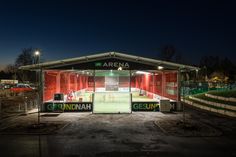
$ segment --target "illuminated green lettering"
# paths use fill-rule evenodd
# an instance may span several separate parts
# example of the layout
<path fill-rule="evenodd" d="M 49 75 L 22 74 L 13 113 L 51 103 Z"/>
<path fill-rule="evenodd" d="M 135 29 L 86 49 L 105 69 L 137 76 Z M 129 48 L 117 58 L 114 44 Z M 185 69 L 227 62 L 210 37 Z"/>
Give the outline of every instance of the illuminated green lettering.
<path fill-rule="evenodd" d="M 76 109 L 76 104 L 71 104 L 71 109 L 74 110 Z"/>
<path fill-rule="evenodd" d="M 139 107 L 137 103 L 134 103 L 133 106 L 134 109 L 139 109 Z"/>
<path fill-rule="evenodd" d="M 51 103 L 47 105 L 47 110 L 49 111 L 53 111 L 53 103 L 52 105 Z"/>
<path fill-rule="evenodd" d="M 70 104 L 65 104 L 64 106 L 64 110 L 71 110 L 72 109 Z"/>

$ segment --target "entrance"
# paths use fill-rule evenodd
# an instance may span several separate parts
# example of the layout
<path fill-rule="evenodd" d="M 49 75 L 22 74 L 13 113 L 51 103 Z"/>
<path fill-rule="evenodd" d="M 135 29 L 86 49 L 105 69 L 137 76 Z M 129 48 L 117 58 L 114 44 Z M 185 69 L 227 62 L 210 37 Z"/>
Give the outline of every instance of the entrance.
<path fill-rule="evenodd" d="M 105 90 L 108 91 L 118 91 L 119 89 L 119 76 L 105 76 Z"/>
<path fill-rule="evenodd" d="M 130 75 L 129 71 L 124 70 L 120 71 L 116 70 L 98 70 L 96 71 L 95 72 L 95 88 L 94 99 L 93 103 L 94 103 L 93 113 L 131 113 L 131 104 L 130 83 Z"/>

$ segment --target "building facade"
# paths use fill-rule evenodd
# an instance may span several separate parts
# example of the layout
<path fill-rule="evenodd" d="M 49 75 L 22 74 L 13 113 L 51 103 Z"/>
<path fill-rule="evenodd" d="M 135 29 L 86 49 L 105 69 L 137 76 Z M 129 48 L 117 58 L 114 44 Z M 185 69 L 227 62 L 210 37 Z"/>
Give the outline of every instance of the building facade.
<path fill-rule="evenodd" d="M 107 52 L 93 55 L 42 63 L 35 65 L 29 65 L 20 67 L 20 69 L 27 70 L 36 70 L 40 71 L 41 79 L 41 92 L 40 96 L 42 104 L 41 111 L 46 112 L 81 112 L 106 113 L 131 113 L 137 111 L 160 111 L 160 104 L 166 104 L 173 110 L 181 109 L 180 98 L 180 75 L 181 70 L 194 70 L 199 69 L 196 67 L 158 60 L 115 52 Z"/>

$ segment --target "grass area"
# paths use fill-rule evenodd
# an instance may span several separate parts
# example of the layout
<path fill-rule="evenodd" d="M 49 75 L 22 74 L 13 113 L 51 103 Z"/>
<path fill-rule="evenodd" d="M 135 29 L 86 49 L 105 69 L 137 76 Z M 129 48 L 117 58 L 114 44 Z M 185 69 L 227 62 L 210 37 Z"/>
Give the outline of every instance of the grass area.
<path fill-rule="evenodd" d="M 227 105 L 236 106 L 236 102 L 233 102 L 221 100 L 216 99 L 205 96 L 205 94 L 196 94 L 198 95 L 194 95 L 194 97 L 208 101 L 219 103 L 226 104 Z"/>
<path fill-rule="evenodd" d="M 194 100 L 193 100 L 188 97 L 185 98 L 185 99 L 192 102 L 200 105 L 205 106 L 216 109 L 220 110 L 224 110 L 234 112 L 236 113 L 234 110 L 227 109 L 215 106 L 207 104 Z"/>
<path fill-rule="evenodd" d="M 227 98 L 231 97 L 236 98 L 236 90 L 231 90 L 227 91 L 211 91 L 207 93 L 218 96 L 227 97 Z"/>

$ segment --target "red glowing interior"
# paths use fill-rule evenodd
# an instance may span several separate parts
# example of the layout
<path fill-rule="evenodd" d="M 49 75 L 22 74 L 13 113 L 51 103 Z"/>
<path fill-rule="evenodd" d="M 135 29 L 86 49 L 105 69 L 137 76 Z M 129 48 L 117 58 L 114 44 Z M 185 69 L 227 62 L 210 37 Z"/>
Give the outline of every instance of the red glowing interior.
<path fill-rule="evenodd" d="M 49 70 L 44 72 L 44 93 L 43 100 L 46 101 L 52 100 L 55 93 L 62 93 L 66 95 L 72 91 L 78 91 L 84 89 L 87 91 L 93 91 L 94 85 L 94 77 L 90 75 L 74 73 L 74 72 L 55 70 Z M 162 73 L 157 73 L 154 75 L 149 74 L 135 75 L 131 77 L 131 88 L 134 88 L 146 91 L 148 97 L 153 98 L 153 94 L 155 94 L 169 98 L 177 101 L 177 88 L 178 90 L 177 81 L 177 72 L 164 72 Z M 103 88 L 105 85 L 105 76 L 96 76 L 96 88 Z M 119 87 L 129 87 L 129 82 L 126 77 L 119 76 Z"/>

